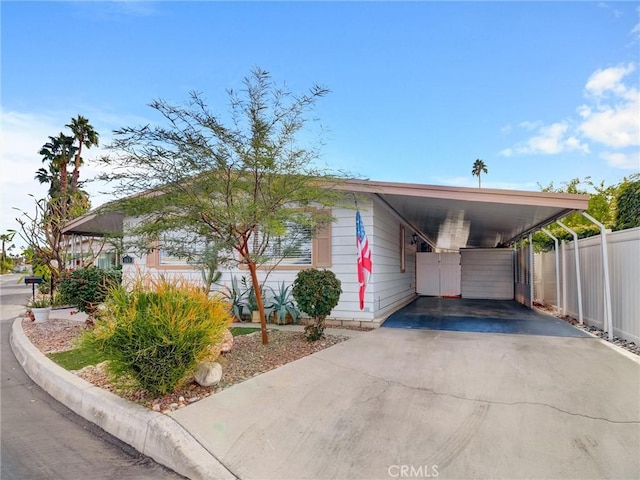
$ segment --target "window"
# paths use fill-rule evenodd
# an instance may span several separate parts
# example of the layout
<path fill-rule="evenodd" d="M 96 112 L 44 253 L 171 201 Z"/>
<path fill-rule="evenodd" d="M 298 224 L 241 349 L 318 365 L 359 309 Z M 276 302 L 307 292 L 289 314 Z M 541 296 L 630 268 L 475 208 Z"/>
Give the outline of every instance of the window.
<path fill-rule="evenodd" d="M 324 268 L 331 267 L 332 258 L 331 245 L 332 229 L 330 224 L 312 236 L 310 229 L 299 225 L 291 224 L 284 235 L 270 239 L 269 246 L 263 255 L 273 258 L 274 262 L 270 264 L 272 268 L 277 261 L 276 269 L 285 269 L 296 270 L 301 268 L 310 267 Z M 147 255 L 146 266 L 155 268 L 174 269 L 194 268 L 198 263 L 202 254 L 205 250 L 206 244 L 204 240 L 197 240 L 185 234 L 173 232 L 163 235 L 152 252 Z M 260 237 L 253 237 L 255 248 L 259 247 Z M 239 268 L 244 268 L 241 264 Z"/>
<path fill-rule="evenodd" d="M 194 238 L 183 232 L 166 232 L 161 237 L 153 251 L 147 255 L 147 266 L 168 268 L 175 267 L 183 267 L 189 265 L 194 265 L 198 263 L 206 245 L 205 241 L 200 238 Z"/>
<path fill-rule="evenodd" d="M 272 239 L 269 244 L 265 252 L 265 256 L 272 259 L 273 263 L 277 263 L 280 265 L 300 266 L 305 265 L 311 266 L 313 262 L 313 237 L 310 229 L 299 225 L 291 224 L 287 226 L 285 235 Z"/>

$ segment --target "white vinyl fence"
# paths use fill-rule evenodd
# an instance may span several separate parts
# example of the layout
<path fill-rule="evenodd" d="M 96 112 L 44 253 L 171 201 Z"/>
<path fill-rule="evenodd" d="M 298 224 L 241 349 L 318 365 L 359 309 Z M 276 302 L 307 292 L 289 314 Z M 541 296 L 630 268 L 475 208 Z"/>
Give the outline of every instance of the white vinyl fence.
<path fill-rule="evenodd" d="M 640 344 L 640 227 L 632 229 L 610 233 L 606 235 L 609 266 L 613 332 L 615 336 Z M 583 317 L 585 323 L 604 329 L 605 307 L 604 283 L 603 276 L 601 240 L 600 235 L 578 240 L 578 246 Z M 563 313 L 577 319 L 579 318 L 578 298 L 575 263 L 574 242 L 562 244 L 559 251 L 560 287 L 560 308 Z M 557 306 L 555 251 L 535 254 L 534 275 L 535 280 L 534 295 L 536 301 L 551 306 Z"/>

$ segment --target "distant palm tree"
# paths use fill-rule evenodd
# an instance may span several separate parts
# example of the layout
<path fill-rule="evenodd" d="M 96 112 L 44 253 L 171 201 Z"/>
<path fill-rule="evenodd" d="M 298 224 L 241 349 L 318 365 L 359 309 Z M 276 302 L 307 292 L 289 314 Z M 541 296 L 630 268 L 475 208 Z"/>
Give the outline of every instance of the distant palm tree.
<path fill-rule="evenodd" d="M 67 124 L 66 127 L 70 128 L 73 134 L 74 139 L 78 142 L 74 160 L 74 166 L 72 174 L 70 187 L 72 192 L 76 191 L 78 188 L 79 170 L 83 162 L 82 156 L 82 147 L 90 148 L 93 146 L 98 146 L 98 140 L 99 136 L 92 125 L 90 124 L 88 119 L 78 114 L 77 118 L 73 118 L 70 124 Z"/>
<path fill-rule="evenodd" d="M 66 199 L 68 190 L 68 167 L 69 163 L 75 154 L 77 149 L 73 145 L 74 137 L 66 136 L 62 132 L 56 137 L 50 136 L 48 141 L 42 148 L 39 153 L 43 158 L 43 163 L 49 163 L 49 172 L 44 169 L 40 169 L 36 174 L 36 178 L 42 183 L 48 182 L 47 175 L 51 175 L 50 179 L 52 180 L 53 174 L 57 174 L 59 181 L 57 184 L 58 190 L 54 194 L 58 198 Z M 54 182 L 51 182 L 52 188 Z"/>
<path fill-rule="evenodd" d="M 12 241 L 16 233 L 15 231 L 9 230 L 8 229 L 7 233 L 0 235 L 0 239 L 2 244 L 1 252 L 1 256 L 0 259 L 3 264 L 6 260 L 6 251 L 5 244 Z M 13 246 L 12 244 L 11 246 L 7 248 L 10 250 Z"/>
<path fill-rule="evenodd" d="M 478 176 L 479 188 L 481 188 L 481 174 L 483 173 L 487 174 L 488 173 L 488 169 L 486 164 L 485 164 L 483 160 L 477 159 L 476 159 L 473 165 L 472 174 L 474 176 Z"/>

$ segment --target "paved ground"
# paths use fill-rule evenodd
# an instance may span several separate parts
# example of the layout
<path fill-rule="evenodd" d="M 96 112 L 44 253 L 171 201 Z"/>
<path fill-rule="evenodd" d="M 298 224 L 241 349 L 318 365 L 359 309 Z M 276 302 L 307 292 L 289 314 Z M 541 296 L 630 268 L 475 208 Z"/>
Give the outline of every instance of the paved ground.
<path fill-rule="evenodd" d="M 583 337 L 589 337 L 589 334 L 570 325 L 552 316 L 528 308 L 515 301 L 506 301 L 429 297 L 423 296 L 390 316 L 384 323 L 383 327 L 441 330 L 468 332 L 503 333 L 554 336 Z"/>
<path fill-rule="evenodd" d="M 310 478 L 371 479 L 411 478 L 639 478 L 640 470 L 640 363 L 597 339 L 381 328 L 260 376 L 171 414 L 233 473 L 243 479 Z"/>

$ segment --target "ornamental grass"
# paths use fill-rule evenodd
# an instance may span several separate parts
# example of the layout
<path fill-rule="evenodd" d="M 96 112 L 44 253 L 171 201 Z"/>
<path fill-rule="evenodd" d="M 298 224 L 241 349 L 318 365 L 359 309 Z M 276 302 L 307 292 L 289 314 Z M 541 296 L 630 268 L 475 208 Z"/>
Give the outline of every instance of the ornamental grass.
<path fill-rule="evenodd" d="M 166 395 L 191 379 L 199 361 L 212 357 L 213 346 L 221 343 L 225 330 L 231 322 L 230 306 L 223 298 L 210 296 L 201 287 L 182 280 L 172 280 L 161 277 L 137 282 L 128 289 L 121 286 L 111 289 L 94 328 L 86 331 L 81 338 L 80 345 L 92 349 L 108 361 L 107 371 L 115 384 L 123 384 L 123 380 L 130 379 L 153 395 Z"/>

